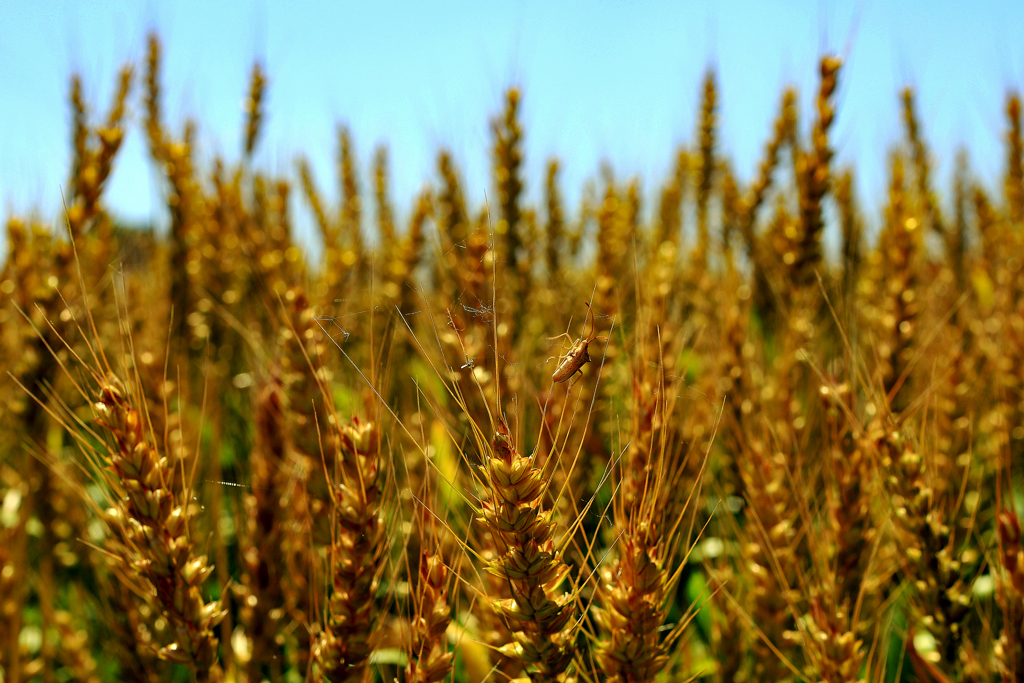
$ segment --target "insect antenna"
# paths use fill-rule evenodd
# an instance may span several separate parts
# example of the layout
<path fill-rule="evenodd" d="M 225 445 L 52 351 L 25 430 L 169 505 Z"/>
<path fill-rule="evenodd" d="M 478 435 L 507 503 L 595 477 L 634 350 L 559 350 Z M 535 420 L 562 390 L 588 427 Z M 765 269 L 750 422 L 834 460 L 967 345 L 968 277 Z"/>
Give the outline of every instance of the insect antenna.
<path fill-rule="evenodd" d="M 588 344 L 596 339 L 608 339 L 604 336 L 597 337 L 596 332 L 596 321 L 591 304 L 588 302 L 584 302 L 588 309 L 588 312 L 584 322 L 584 337 L 580 338 Z M 585 327 L 587 318 L 590 319 L 592 328 L 590 337 L 585 337 Z"/>

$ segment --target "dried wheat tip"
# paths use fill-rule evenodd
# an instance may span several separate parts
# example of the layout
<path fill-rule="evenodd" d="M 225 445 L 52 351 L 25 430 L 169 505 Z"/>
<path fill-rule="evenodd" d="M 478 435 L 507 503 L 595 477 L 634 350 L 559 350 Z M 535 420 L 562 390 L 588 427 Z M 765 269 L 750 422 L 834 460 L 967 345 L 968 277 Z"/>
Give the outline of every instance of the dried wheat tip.
<path fill-rule="evenodd" d="M 366 265 L 364 243 L 362 233 L 362 206 L 356 160 L 350 130 L 345 126 L 338 126 L 339 153 L 338 162 L 341 185 L 341 201 L 340 226 L 342 237 L 347 240 L 346 250 L 342 257 L 347 266 L 357 265 L 361 269 Z"/>
<path fill-rule="evenodd" d="M 824 225 L 822 214 L 822 201 L 830 186 L 830 164 L 833 152 L 829 145 L 828 134 L 833 121 L 835 112 L 832 100 L 836 89 L 838 73 L 843 61 L 839 57 L 828 56 L 821 59 L 820 72 L 821 79 L 816 102 L 817 116 L 812 132 L 812 150 L 799 156 L 797 172 L 799 177 L 801 232 L 796 260 L 793 265 L 794 281 L 801 286 L 813 285 L 815 268 L 819 270 L 822 258 L 821 235 Z"/>
<path fill-rule="evenodd" d="M 579 255 L 584 236 L 597 214 L 596 208 L 598 204 L 596 184 L 592 180 L 585 183 L 580 194 L 577 216 L 568 234 L 568 244 L 570 257 L 575 258 Z"/>
<path fill-rule="evenodd" d="M 747 247 L 748 258 L 752 258 L 757 254 L 754 243 L 754 229 L 758 211 L 768 193 L 778 162 L 779 153 L 786 141 L 792 139 L 796 125 L 796 91 L 790 87 L 783 92 L 779 113 L 773 124 L 773 134 L 766 145 L 764 157 L 754 181 L 743 197 L 740 229 Z"/>
<path fill-rule="evenodd" d="M 830 454 L 829 463 L 836 485 L 828 500 L 828 521 L 834 544 L 835 575 L 838 591 L 833 599 L 837 608 L 848 614 L 852 612 L 865 578 L 870 547 L 878 531 L 873 525 L 871 505 L 876 483 L 875 470 L 871 465 L 873 453 L 870 441 L 859 437 L 841 406 L 851 404 L 850 385 L 844 382 L 821 387 L 820 392 L 826 413 L 825 421 L 829 436 Z"/>
<path fill-rule="evenodd" d="M 849 626 L 843 608 L 833 602 L 826 589 L 825 594 L 811 599 L 809 611 L 804 621 L 809 637 L 804 647 L 804 653 L 817 680 L 856 683 L 862 680 L 860 674 L 865 654 L 863 650 L 863 642 Z"/>
<path fill-rule="evenodd" d="M 946 230 L 940 207 L 931 185 L 931 160 L 926 144 L 920 131 L 920 124 L 917 118 L 914 103 L 914 91 L 907 86 L 902 93 L 903 115 L 912 156 L 918 199 L 922 214 L 927 222 L 929 227 L 940 235 L 945 235 Z"/>
<path fill-rule="evenodd" d="M 634 373 L 633 424 L 624 461 L 619 495 L 613 503 L 615 523 L 622 532 L 614 544 L 615 559 L 611 565 L 601 567 L 601 608 L 596 613 L 597 622 L 603 629 L 596 653 L 601 670 L 612 681 L 651 681 L 667 663 L 688 622 L 686 616 L 669 628 L 662 628 L 674 601 L 680 571 L 677 562 L 677 553 L 685 533 L 679 531 L 695 490 L 696 473 L 689 470 L 689 463 L 679 447 L 682 426 L 665 417 L 673 413 L 671 397 L 666 407 L 666 394 L 675 395 L 675 389 L 664 390 L 664 369 L 659 369 L 659 382 L 652 379 L 653 373 L 641 362 Z"/>
<path fill-rule="evenodd" d="M 325 252 L 338 248 L 338 236 L 336 228 L 328 217 L 322 195 L 315 182 L 311 168 L 307 159 L 301 157 L 298 162 L 298 168 L 302 189 L 313 213 L 323 241 Z"/>
<path fill-rule="evenodd" d="M 558 184 L 559 161 L 553 158 L 548 161 L 545 185 L 545 203 L 547 211 L 547 219 L 545 225 L 545 260 L 549 281 L 554 281 L 559 275 L 561 271 L 561 256 L 565 249 L 565 217 L 562 196 Z"/>
<path fill-rule="evenodd" d="M 884 369 L 883 382 L 887 394 L 894 390 L 912 356 L 918 314 L 921 303 L 918 288 L 919 268 L 918 259 L 923 246 L 919 220 L 907 214 L 903 162 L 899 154 L 893 154 L 889 200 L 886 212 L 886 225 L 880 238 L 883 270 L 877 280 L 885 283 L 883 306 L 886 339 L 879 350 L 888 364 Z M 898 412 L 905 406 L 910 392 L 904 391 L 894 397 L 893 410 Z"/>
<path fill-rule="evenodd" d="M 77 194 L 75 184 L 89 162 L 87 145 L 89 133 L 86 106 L 83 98 L 81 77 L 77 73 L 71 78 L 70 94 L 69 98 L 72 110 L 72 143 L 74 155 L 72 162 L 72 191 Z"/>
<path fill-rule="evenodd" d="M 739 227 L 739 218 L 742 212 L 738 185 L 730 164 L 724 160 L 719 171 L 721 178 L 721 234 L 723 255 L 727 265 L 731 270 L 734 266 L 733 255 L 733 238 Z"/>
<path fill-rule="evenodd" d="M 515 87 L 507 89 L 504 115 L 496 118 L 491 122 L 493 141 L 493 167 L 499 210 L 499 218 L 494 228 L 504 245 L 504 252 L 501 256 L 506 260 L 512 271 L 516 272 L 520 249 L 523 244 L 520 228 L 521 209 L 520 204 L 523 187 L 522 169 L 523 159 L 523 132 L 518 117 L 520 98 L 520 91 Z"/>
<path fill-rule="evenodd" d="M 143 579 L 120 559 L 127 551 L 121 548 L 121 542 L 116 536 L 106 538 L 105 547 L 111 552 L 105 559 L 106 570 L 97 577 L 106 603 L 100 615 L 110 629 L 110 637 L 104 641 L 104 650 L 112 651 L 118 662 L 120 680 L 142 683 L 155 683 L 165 677 L 170 667 L 158 658 L 159 643 L 168 626 Z M 125 517 L 112 507 L 103 513 L 108 526 L 120 533 Z"/>
<path fill-rule="evenodd" d="M 698 136 L 699 163 L 696 194 L 698 241 L 694 255 L 695 262 L 699 265 L 705 263 L 710 245 L 710 237 L 708 221 L 709 206 L 716 167 L 717 103 L 717 95 L 714 71 L 709 70 L 705 75 Z"/>
<path fill-rule="evenodd" d="M 284 312 L 288 319 L 279 330 L 277 344 L 282 372 L 282 379 L 285 386 L 289 404 L 288 417 L 293 430 L 294 444 L 302 454 L 316 460 L 320 459 L 320 437 L 317 433 L 317 412 L 322 410 L 322 394 L 319 384 L 329 382 L 334 378 L 329 369 L 319 366 L 321 358 L 326 355 L 327 341 L 317 320 L 315 311 L 302 288 L 297 286 L 289 289 L 284 296 Z M 333 464 L 334 453 L 329 451 L 326 455 Z M 335 441 L 325 435 L 324 444 Z M 321 416 L 319 422 L 326 420 L 326 416 Z"/>
<path fill-rule="evenodd" d="M 594 306 L 609 316 L 618 311 L 619 298 L 615 287 L 622 273 L 621 265 L 628 249 L 628 243 L 624 240 L 628 231 L 626 218 L 628 209 L 624 197 L 620 196 L 613 177 L 609 177 L 606 181 L 604 200 L 599 206 L 597 213 L 598 232 L 597 237 L 597 289 Z"/>
<path fill-rule="evenodd" d="M 541 238 L 538 211 L 533 207 L 527 207 L 522 210 L 520 219 L 521 227 L 520 231 L 524 246 L 520 249 L 522 253 L 519 261 L 523 270 L 521 274 L 526 280 L 524 287 L 529 288 L 529 278 L 533 270 L 532 264 L 541 262 Z M 483 216 L 486 220 L 486 210 Z"/>
<path fill-rule="evenodd" d="M 750 593 L 750 615 L 764 637 L 784 652 L 788 649 L 785 633 L 793 628 L 793 617 L 785 591 L 794 584 L 795 549 L 794 539 L 796 535 L 793 492 L 787 478 L 789 467 L 786 456 L 780 452 L 770 452 L 763 441 L 751 440 L 748 446 L 737 454 L 748 500 L 750 519 L 758 519 L 757 532 L 752 524 L 740 544 L 743 569 Z M 752 634 L 752 649 L 755 655 L 755 680 L 781 680 L 786 670 L 772 649 L 766 645 L 762 637 Z"/>
<path fill-rule="evenodd" d="M 689 156 L 685 148 L 681 147 L 677 151 L 672 173 L 662 189 L 659 203 L 658 214 L 659 218 L 655 240 L 653 247 L 658 250 L 664 242 L 669 242 L 674 246 L 678 244 L 683 225 L 683 218 L 682 205 L 685 200 L 690 162 Z"/>
<path fill-rule="evenodd" d="M 999 216 L 983 188 L 976 186 L 972 196 L 978 231 L 981 243 L 982 257 L 984 261 L 983 267 L 991 268 L 996 264 L 1003 235 L 1002 225 Z"/>
<path fill-rule="evenodd" d="M 860 217 L 857 212 L 853 191 L 853 175 L 852 170 L 847 169 L 838 176 L 835 184 L 834 195 L 838 209 L 842 239 L 841 255 L 844 279 L 844 289 L 847 294 L 851 293 L 855 287 L 863 256 L 863 225 Z"/>
<path fill-rule="evenodd" d="M 162 659 L 189 666 L 198 680 L 208 680 L 217 661 L 217 638 L 212 630 L 227 615 L 218 602 L 204 602 L 200 587 L 213 571 L 205 556 L 196 556 L 188 530 L 188 519 L 185 506 L 176 503 L 172 485 L 175 474 L 172 464 L 149 443 L 141 413 L 131 405 L 131 399 L 118 379 L 110 377 L 101 383 L 98 400 L 94 405 L 98 423 L 110 432 L 115 442 L 106 455 L 106 465 L 114 476 L 111 485 L 126 497 L 115 502 L 125 521 L 121 529 L 126 539 L 123 559 L 150 585 L 166 619 L 170 622 L 172 642 L 159 650 Z"/>
<path fill-rule="evenodd" d="M 208 342 L 221 348 L 220 361 L 208 368 L 215 377 L 223 377 L 228 373 L 237 344 L 230 343 L 236 332 L 213 310 L 215 300 L 236 311 L 240 293 L 248 289 L 249 270 L 243 253 L 245 236 L 239 226 L 250 223 L 242 207 L 241 166 L 229 174 L 220 159 L 215 159 L 211 175 L 211 191 L 207 193 L 198 187 L 196 194 L 211 216 L 197 216 L 199 223 L 192 242 L 186 271 L 190 278 L 189 283 L 197 299 L 195 310 L 189 312 L 185 322 L 188 326 L 192 350 L 197 352 Z"/>
<path fill-rule="evenodd" d="M 782 193 L 778 193 L 775 199 L 772 215 L 764 234 L 760 237 L 754 236 L 755 250 L 753 254 L 753 285 L 754 307 L 758 314 L 766 319 L 766 323 L 774 328 L 781 318 L 778 314 L 779 304 L 776 291 L 789 285 L 787 274 L 796 260 L 797 240 L 800 235 L 796 219 L 790 212 L 787 200 Z"/>
<path fill-rule="evenodd" d="M 945 514 L 947 504 L 931 483 L 936 464 L 923 457 L 903 435 L 891 432 L 883 440 L 883 464 L 886 468 L 887 483 L 895 508 L 894 520 L 901 533 L 899 539 L 906 562 L 904 568 L 909 584 L 914 587 L 915 597 L 911 602 L 912 614 L 935 638 L 937 651 L 942 662 L 957 662 L 963 637 L 963 622 L 971 611 L 970 568 L 963 563 L 957 549 L 962 545 Z"/>
<path fill-rule="evenodd" d="M 327 353 L 327 340 L 321 328 L 302 288 L 294 287 L 286 291 L 284 312 L 288 319 L 279 329 L 277 344 L 282 373 L 282 378 L 288 398 L 289 408 L 287 412 L 292 443 L 304 464 L 296 463 L 304 484 L 309 477 L 313 462 L 320 463 L 322 457 L 329 473 L 334 471 L 340 448 L 339 435 L 337 429 L 317 429 L 318 421 L 322 426 L 327 419 L 324 410 L 324 397 L 320 387 L 333 380 L 333 372 L 320 364 Z M 326 499 L 327 495 L 318 495 L 327 488 L 322 476 L 317 476 L 311 484 L 313 497 Z"/>
<path fill-rule="evenodd" d="M 131 65 L 126 65 L 121 68 L 118 78 L 118 84 L 103 128 L 99 128 L 96 132 L 100 145 L 96 157 L 96 164 L 98 168 L 97 186 L 101 186 L 110 173 L 113 160 L 122 142 L 124 133 L 123 129 L 126 103 L 132 87 L 134 70 Z"/>
<path fill-rule="evenodd" d="M 600 644 L 597 657 L 602 670 L 608 680 L 618 683 L 652 681 L 669 660 L 668 642 L 661 639 L 661 630 L 669 609 L 670 590 L 675 585 L 669 580 L 672 573 L 666 563 L 664 532 L 649 521 L 631 518 L 628 531 L 619 540 L 620 555 L 618 560 L 604 574 L 607 596 L 600 618 L 610 638 Z"/>
<path fill-rule="evenodd" d="M 967 275 L 965 265 L 965 258 L 967 246 L 969 192 L 969 166 L 967 152 L 961 148 L 957 153 L 955 161 L 954 180 L 954 229 L 947 235 L 946 246 L 947 257 L 956 277 L 956 292 L 964 292 L 967 287 Z M 954 316 L 960 316 L 958 311 Z"/>
<path fill-rule="evenodd" d="M 420 193 L 410 218 L 407 233 L 397 249 L 395 249 L 389 266 L 388 281 L 385 286 L 391 288 L 387 295 L 399 301 L 399 309 L 404 313 L 412 312 L 420 302 L 415 272 L 424 255 L 425 237 L 425 224 L 432 214 L 433 208 L 433 199 L 429 188 Z"/>
<path fill-rule="evenodd" d="M 641 224 L 642 200 L 640 186 L 640 179 L 636 176 L 631 178 L 627 187 L 625 213 L 625 231 L 624 238 L 629 242 L 640 237 Z"/>
<path fill-rule="evenodd" d="M 1006 111 L 1009 127 L 1006 135 L 1007 145 L 1007 166 L 1004 183 L 1005 187 L 1005 199 L 1007 204 L 1009 217 L 1013 223 L 1018 224 L 1024 219 L 1024 144 L 1021 132 L 1021 101 L 1018 93 L 1011 93 L 1007 99 Z"/>
<path fill-rule="evenodd" d="M 196 292 L 202 272 L 200 242 L 205 226 L 207 203 L 194 172 L 189 129 L 186 126 L 186 136 L 183 141 L 166 144 L 158 150 L 151 152 L 165 175 L 169 186 L 167 201 L 171 216 L 170 243 L 168 251 L 169 287 L 169 299 L 174 312 L 174 335 L 178 343 L 197 342 L 192 336 L 193 328 L 189 323 L 199 297 Z"/>
<path fill-rule="evenodd" d="M 385 251 L 384 256 L 386 260 L 390 258 L 396 242 L 395 225 L 388 188 L 389 175 L 388 160 L 388 148 L 384 145 L 379 145 L 375 151 L 373 164 L 374 184 L 374 194 L 376 207 L 376 216 L 380 242 Z"/>
<path fill-rule="evenodd" d="M 489 498 L 482 502 L 482 522 L 496 539 L 499 555 L 488 564 L 487 571 L 507 581 L 512 597 L 495 601 L 493 607 L 507 622 L 514 633 L 514 642 L 502 649 L 504 654 L 520 659 L 532 681 L 539 683 L 567 680 L 567 670 L 575 654 L 578 625 L 574 618 L 574 596 L 558 591 L 570 570 L 555 547 L 553 535 L 555 524 L 551 519 L 551 512 L 540 509 L 545 488 L 542 472 L 531 457 L 520 454 L 513 443 L 507 425 L 501 420 L 494 436 L 491 449 L 485 456 L 485 480 L 489 490 Z"/>
<path fill-rule="evenodd" d="M 156 161 L 164 161 L 165 136 L 161 119 L 160 100 L 160 74 L 161 46 L 157 33 L 150 33 L 147 38 L 145 107 L 146 111 L 145 126 L 150 148 L 150 153 Z"/>
<path fill-rule="evenodd" d="M 515 652 L 513 631 L 517 622 L 508 622 L 494 606 L 497 601 L 511 599 L 511 585 L 504 579 L 486 571 L 480 578 L 482 586 L 481 594 L 489 601 L 475 615 L 479 622 L 475 630 L 481 640 L 491 652 L 485 659 L 486 665 L 485 672 L 492 666 L 496 666 L 496 671 L 500 671 L 503 678 L 511 679 L 523 672 L 523 664 Z M 475 546 L 480 555 L 480 566 L 486 568 L 503 552 L 498 550 L 499 540 L 489 531 L 482 534 Z"/>
<path fill-rule="evenodd" d="M 105 128 L 109 130 L 121 128 L 125 113 L 127 100 L 130 93 L 134 75 L 134 67 L 129 64 L 125 64 L 120 69 L 118 75 L 118 84 L 113 99 L 110 110 L 108 112 L 105 124 Z"/>
<path fill-rule="evenodd" d="M 286 254 L 286 259 L 292 262 L 298 261 L 301 253 L 292 242 L 292 233 L 290 220 L 289 201 L 291 186 L 288 181 L 282 179 L 275 182 L 275 196 L 274 203 L 275 223 L 280 231 L 279 239 L 283 247 L 294 248 L 294 253 Z"/>
<path fill-rule="evenodd" d="M 452 670 L 454 653 L 448 651 L 446 633 L 451 620 L 451 611 L 447 600 L 449 585 L 449 571 L 439 555 L 424 552 L 420 557 L 417 582 L 414 595 L 415 609 L 411 626 L 412 634 L 405 680 L 409 683 L 435 683 L 445 680 Z"/>
<path fill-rule="evenodd" d="M 379 435 L 373 424 L 353 420 L 352 424 L 340 429 L 344 455 L 340 473 L 334 482 L 332 518 L 334 538 L 328 551 L 330 588 L 326 624 L 313 652 L 322 676 L 333 683 L 344 681 L 361 681 L 366 676 L 369 656 L 373 646 L 375 618 L 374 598 L 380 575 L 386 543 L 380 509 L 384 475 L 381 469 Z"/>
<path fill-rule="evenodd" d="M 245 157 L 252 155 L 261 130 L 263 115 L 262 105 L 266 87 L 266 79 L 261 65 L 257 61 L 252 68 L 250 79 L 250 87 L 248 96 L 245 101 L 246 123 L 244 146 Z"/>
<path fill-rule="evenodd" d="M 62 348 L 59 335 L 66 334 L 68 315 L 61 312 L 67 310 L 56 283 L 73 282 L 78 278 L 72 269 L 75 265 L 70 242 L 55 239 L 51 229 L 35 220 L 28 226 L 20 218 L 12 217 L 7 224 L 9 251 L 7 261 L 0 276 L 0 317 L 7 318 L 0 331 L 5 343 L 6 357 L 11 359 L 8 372 L 24 386 L 37 391 L 54 379 L 58 370 L 58 358 L 47 346 Z M 2 400 L 0 414 L 13 418 L 14 437 L 12 445 L 21 437 L 37 443 L 45 442 L 48 427 L 43 407 L 20 391 L 7 390 Z M 27 320 L 15 308 L 20 307 L 28 316 Z M 55 323 L 62 332 L 51 330 L 50 325 Z M 19 449 L 11 446 L 13 453 Z M 1 416 L 0 422 L 8 422 Z"/>
<path fill-rule="evenodd" d="M 623 468 L 620 498 L 621 508 L 626 511 L 630 511 L 640 506 L 648 487 L 654 486 L 658 474 L 656 470 L 661 446 L 659 438 L 663 423 L 661 411 L 663 406 L 659 399 L 660 393 L 656 384 L 648 379 L 645 371 L 642 377 L 633 378 L 632 428 Z"/>
<path fill-rule="evenodd" d="M 248 671 L 250 680 L 258 681 L 268 674 L 271 680 L 280 680 L 283 654 L 279 641 L 283 621 L 294 604 L 288 604 L 284 590 L 287 567 L 285 536 L 292 527 L 290 484 L 293 475 L 290 470 L 286 396 L 280 382 L 274 377 L 259 389 L 255 409 L 256 444 L 250 459 L 251 476 L 249 492 L 245 499 L 246 521 L 243 549 L 246 573 L 242 576 L 245 595 L 240 617 L 250 641 Z"/>
<path fill-rule="evenodd" d="M 99 200 L 105 184 L 111 172 L 114 159 L 123 139 L 122 127 L 125 105 L 132 81 L 132 68 L 124 65 L 119 76 L 119 84 L 104 127 L 91 130 L 88 124 L 86 105 L 82 99 L 80 78 L 76 75 L 72 79 L 70 99 L 73 111 L 73 131 L 72 135 L 74 150 L 71 184 L 66 216 L 71 234 L 76 239 L 85 231 L 87 226 L 100 212 Z"/>
<path fill-rule="evenodd" d="M 755 348 L 748 338 L 749 330 L 751 289 L 749 285 L 740 285 L 737 289 L 738 298 L 724 304 L 722 311 L 723 319 L 722 343 L 717 361 L 721 369 L 718 388 L 727 397 L 733 422 L 727 433 L 730 440 L 742 441 L 744 426 L 747 418 L 754 410 L 758 398 L 753 378 L 754 372 L 752 358 Z M 737 447 L 726 450 L 726 468 L 732 481 L 726 484 L 735 487 L 734 495 L 742 495 L 742 480 L 735 455 L 739 448 L 737 442 Z"/>
<path fill-rule="evenodd" d="M 441 190 L 437 197 L 437 216 L 438 226 L 442 241 L 442 247 L 446 250 L 457 244 L 461 244 L 468 236 L 470 228 L 468 214 L 459 177 L 450 153 L 446 150 L 440 150 L 438 157 L 438 170 L 442 179 Z"/>
<path fill-rule="evenodd" d="M 268 250 L 277 266 L 278 280 L 273 283 L 273 291 L 278 295 L 284 295 L 290 283 L 304 278 L 307 266 L 302 251 L 293 240 L 289 199 L 291 187 L 288 181 L 280 179 L 273 183 L 273 190 L 268 201 L 268 219 L 270 224 L 269 233 L 273 246 L 273 251 Z"/>
<path fill-rule="evenodd" d="M 263 174 L 257 172 L 252 175 L 252 198 L 253 208 L 249 211 L 242 209 L 244 218 L 251 220 L 252 229 L 243 231 L 239 238 L 252 270 L 253 277 L 265 279 L 268 290 L 283 293 L 286 288 L 280 277 L 281 266 L 286 267 L 283 250 L 288 244 L 282 245 L 276 226 L 271 223 L 273 210 L 271 205 L 273 198 L 269 191 L 268 180 Z"/>
<path fill-rule="evenodd" d="M 291 606 L 301 625 L 294 630 L 298 641 L 299 666 L 303 671 L 310 652 L 310 627 L 304 621 L 313 610 L 310 581 L 318 550 L 331 542 L 330 497 L 327 473 L 335 473 L 341 446 L 339 430 L 325 426 L 331 424 L 325 411 L 323 387 L 333 379 L 331 371 L 320 364 L 327 353 L 327 340 L 301 287 L 291 287 L 282 294 L 283 305 L 276 346 L 276 357 L 280 366 L 285 423 L 282 428 L 287 435 L 287 460 L 277 475 L 285 479 L 276 484 L 278 495 L 287 500 L 286 513 L 278 522 L 282 529 L 281 552 L 285 559 L 285 567 L 281 570 L 282 590 L 286 605 Z"/>

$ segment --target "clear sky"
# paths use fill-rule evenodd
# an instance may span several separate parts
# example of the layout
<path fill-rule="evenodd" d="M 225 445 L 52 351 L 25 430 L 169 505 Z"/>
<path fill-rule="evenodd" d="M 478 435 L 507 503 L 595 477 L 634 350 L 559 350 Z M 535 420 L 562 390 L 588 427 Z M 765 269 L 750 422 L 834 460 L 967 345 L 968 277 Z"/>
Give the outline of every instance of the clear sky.
<path fill-rule="evenodd" d="M 391 152 L 393 200 L 403 217 L 424 181 L 435 179 L 435 151 L 442 145 L 453 149 L 475 204 L 488 189 L 489 117 L 500 109 L 502 91 L 509 83 L 522 86 L 528 198 L 539 199 L 545 161 L 554 154 L 563 159 L 563 188 L 573 207 L 583 182 L 596 174 L 602 159 L 611 162 L 618 176 L 641 175 L 650 207 L 678 143 L 693 141 L 702 73 L 713 65 L 720 85 L 721 148 L 744 181 L 755 171 L 784 85 L 798 86 L 804 135 L 810 123 L 819 56 L 826 51 L 844 54 L 834 135 L 838 163 L 857 166 L 861 201 L 874 223 L 885 191 L 887 150 L 901 138 L 898 90 L 907 83 L 916 87 L 922 123 L 945 184 L 956 148 L 967 146 L 975 171 L 991 185 L 1003 169 L 1004 97 L 1024 82 L 1024 2 L 928 0 L 838 2 L 791 0 L 716 2 L 563 1 L 385 2 L 215 2 L 181 1 L 114 2 L 37 0 L 0 3 L 0 209 L 3 217 L 35 210 L 55 218 L 70 159 L 68 77 L 79 71 L 97 117 L 106 110 L 119 64 L 129 59 L 142 67 L 147 30 L 157 28 L 164 42 L 164 113 L 176 129 L 186 114 L 199 120 L 201 153 L 239 159 L 247 78 L 253 60 L 262 60 L 270 77 L 267 123 L 256 161 L 264 169 L 293 176 L 297 153 L 310 156 L 321 186 L 336 196 L 334 124 L 344 121 L 352 129 L 366 189 L 374 145 L 386 141 Z M 158 183 L 146 159 L 138 88 L 129 132 L 106 197 L 114 213 L 131 220 L 165 222 Z M 296 222 L 307 235 L 311 224 L 305 204 L 296 201 Z"/>

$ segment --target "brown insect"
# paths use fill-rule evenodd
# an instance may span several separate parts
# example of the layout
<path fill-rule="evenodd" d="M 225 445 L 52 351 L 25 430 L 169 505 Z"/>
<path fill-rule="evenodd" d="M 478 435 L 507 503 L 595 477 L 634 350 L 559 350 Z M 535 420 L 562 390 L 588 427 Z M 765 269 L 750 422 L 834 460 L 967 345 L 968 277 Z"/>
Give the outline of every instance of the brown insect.
<path fill-rule="evenodd" d="M 591 337 L 582 337 L 574 342 L 568 352 L 561 358 L 558 366 L 552 375 L 552 380 L 557 383 L 565 382 L 578 372 L 582 375 L 582 366 L 591 361 L 589 353 L 589 344 L 596 339 L 596 324 L 590 304 L 587 302 L 588 312 L 584 322 L 584 334 L 587 317 L 591 320 L 592 328 Z M 571 338 L 567 332 L 549 339 L 557 339 L 564 336 Z"/>

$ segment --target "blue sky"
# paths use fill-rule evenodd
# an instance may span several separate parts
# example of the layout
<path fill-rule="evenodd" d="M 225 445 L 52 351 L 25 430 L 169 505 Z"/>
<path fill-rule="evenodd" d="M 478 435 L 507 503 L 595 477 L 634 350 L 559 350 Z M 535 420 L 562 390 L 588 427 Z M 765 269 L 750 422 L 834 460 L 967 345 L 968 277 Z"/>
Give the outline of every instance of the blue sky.
<path fill-rule="evenodd" d="M 130 59 L 141 67 L 147 30 L 158 29 L 164 42 L 164 113 L 175 128 L 188 115 L 200 121 L 201 154 L 239 158 L 247 75 L 254 59 L 263 61 L 270 78 L 267 123 L 256 160 L 263 169 L 294 176 L 296 154 L 309 155 L 322 187 L 334 194 L 335 123 L 344 122 L 352 128 L 366 188 L 374 145 L 386 141 L 391 152 L 393 200 L 404 217 L 423 182 L 434 179 L 435 151 L 442 145 L 453 149 L 475 204 L 488 189 L 488 120 L 500 107 L 503 88 L 512 83 L 523 87 L 528 198 L 539 199 L 545 161 L 555 154 L 563 161 L 563 190 L 573 205 L 584 181 L 596 175 L 602 159 L 611 162 L 619 178 L 637 174 L 643 179 L 650 207 L 678 143 L 693 141 L 702 73 L 713 65 L 720 85 L 721 147 L 743 180 L 749 179 L 759 161 L 783 85 L 798 86 L 804 134 L 810 125 L 819 56 L 827 50 L 845 55 L 834 135 L 838 162 L 857 166 L 861 201 L 875 223 L 885 189 L 886 151 L 902 137 L 897 93 L 904 84 L 915 85 L 925 133 L 936 155 L 940 180 L 946 182 L 956 148 L 967 146 L 974 169 L 985 183 L 996 183 L 1003 166 L 1004 97 L 1024 82 L 1024 3 L 924 1 L 835 3 L 822 1 L 676 2 L 273 2 L 83 2 L 45 0 L 0 5 L 0 209 L 3 217 L 35 211 L 55 218 L 69 162 L 68 76 L 77 70 L 99 117 L 105 111 L 119 64 Z M 112 211 L 131 220 L 164 222 L 159 190 L 139 126 L 132 126 L 106 196 Z M 296 201 L 296 219 L 304 240 L 311 228 L 306 206 Z M 136 98 L 131 114 L 138 122 L 143 107 Z"/>

